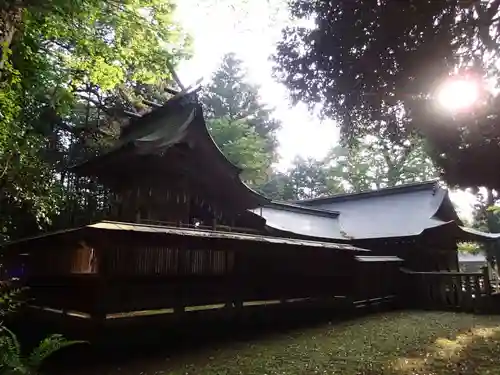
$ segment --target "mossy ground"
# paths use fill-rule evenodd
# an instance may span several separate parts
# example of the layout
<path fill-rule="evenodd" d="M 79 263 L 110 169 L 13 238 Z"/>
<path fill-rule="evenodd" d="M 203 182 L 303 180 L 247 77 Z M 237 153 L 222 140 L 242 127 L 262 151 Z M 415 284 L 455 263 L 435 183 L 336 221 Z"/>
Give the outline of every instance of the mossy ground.
<path fill-rule="evenodd" d="M 240 374 L 251 375 L 340 374 L 344 375 L 365 374 L 439 374 L 500 374 L 500 316 L 476 316 L 456 313 L 410 312 L 395 312 L 369 316 L 335 324 L 327 324 L 314 328 L 291 331 L 285 334 L 271 335 L 254 341 L 225 344 L 174 357 L 126 364 L 107 373 L 127 375 L 132 374 L 150 375 L 154 374 L 189 375 L 194 374 L 227 375 Z"/>

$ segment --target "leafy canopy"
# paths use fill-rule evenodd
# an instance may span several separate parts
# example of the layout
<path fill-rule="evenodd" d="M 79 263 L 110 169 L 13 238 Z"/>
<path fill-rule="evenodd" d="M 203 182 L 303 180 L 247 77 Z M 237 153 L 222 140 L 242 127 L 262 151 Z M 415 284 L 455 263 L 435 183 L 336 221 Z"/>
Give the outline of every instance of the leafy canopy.
<path fill-rule="evenodd" d="M 288 180 L 284 191 L 292 191 L 293 199 L 297 200 L 313 198 L 326 195 L 329 193 L 327 182 L 327 171 L 324 167 L 324 163 L 320 160 L 309 158 L 296 157 L 293 162 L 292 166 L 287 170 Z"/>
<path fill-rule="evenodd" d="M 486 178 L 485 170 L 496 166 L 484 167 L 487 158 L 500 161 L 499 137 L 494 130 L 498 119 L 497 106 L 490 104 L 471 116 L 457 118 L 450 116 L 439 118 L 431 99 L 437 86 L 452 73 L 497 81 L 498 71 L 494 66 L 497 57 L 500 21 L 499 13 L 500 1 L 397 1 L 383 0 L 375 2 L 340 0 L 292 0 L 289 5 L 295 20 L 314 22 L 310 27 L 301 22 L 285 29 L 275 55 L 276 75 L 288 88 L 292 98 L 321 108 L 321 113 L 338 121 L 341 127 L 343 141 L 349 145 L 367 135 L 390 137 L 391 141 L 412 137 L 423 131 L 434 150 L 432 155 L 451 183 L 470 184 L 484 183 L 500 185 L 500 178 Z"/>
<path fill-rule="evenodd" d="M 3 2 L 0 14 L 0 41 L 1 51 L 0 72 L 0 205 L 2 212 L 0 231 L 5 235 L 22 235 L 48 222 L 56 215 L 62 203 L 61 192 L 69 188 L 64 169 L 74 154 L 91 145 L 100 146 L 99 137 L 117 123 L 123 122 L 123 110 L 115 107 L 117 92 L 141 83 L 156 82 L 170 78 L 169 65 L 175 66 L 178 61 L 189 54 L 189 39 L 172 18 L 174 3 L 168 0 L 144 0 L 106 1 L 90 0 L 68 1 L 54 0 L 39 2 L 7 0 Z"/>
<path fill-rule="evenodd" d="M 266 187 L 266 193 L 274 198 L 281 193 L 281 199 L 305 199 L 341 193 L 352 193 L 395 186 L 400 184 L 426 181 L 437 177 L 437 171 L 422 145 L 417 143 L 393 144 L 384 138 L 366 137 L 356 143 L 356 147 L 346 148 L 339 146 L 332 148 L 325 158 L 319 160 L 296 158 L 292 165 L 284 175 L 278 175 L 275 183 Z"/>
<path fill-rule="evenodd" d="M 357 192 L 394 186 L 402 184 L 426 181 L 437 177 L 437 172 L 423 145 L 416 140 L 403 142 L 392 143 L 387 139 L 368 136 L 360 140 L 352 148 L 345 148 L 338 146 L 333 148 L 324 160 L 327 170 L 329 190 L 334 191 Z"/>

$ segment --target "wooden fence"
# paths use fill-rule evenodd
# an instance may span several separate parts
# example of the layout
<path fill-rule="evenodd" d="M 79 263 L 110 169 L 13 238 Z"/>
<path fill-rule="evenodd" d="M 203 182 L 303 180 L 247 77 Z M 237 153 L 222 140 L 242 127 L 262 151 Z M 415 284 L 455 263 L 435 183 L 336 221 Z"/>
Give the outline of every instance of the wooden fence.
<path fill-rule="evenodd" d="M 467 312 L 476 312 L 483 311 L 488 308 L 493 294 L 487 268 L 483 268 L 483 272 L 477 273 L 447 272 L 416 272 L 404 269 L 401 270 L 405 276 L 406 292 L 402 298 L 406 306 L 416 308 L 439 310 L 451 310 Z"/>

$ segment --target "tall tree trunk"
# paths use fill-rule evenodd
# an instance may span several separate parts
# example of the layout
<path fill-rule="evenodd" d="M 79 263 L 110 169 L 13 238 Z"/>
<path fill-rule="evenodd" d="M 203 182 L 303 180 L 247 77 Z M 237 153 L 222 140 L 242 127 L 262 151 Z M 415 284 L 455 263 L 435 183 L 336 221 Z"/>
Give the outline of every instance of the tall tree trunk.
<path fill-rule="evenodd" d="M 500 252 L 499 246 L 495 243 L 487 243 L 485 246 L 488 265 L 492 265 L 497 273 L 500 269 Z M 486 221 L 487 227 L 489 232 L 493 232 L 496 228 L 494 223 L 495 217 L 495 213 L 488 211 L 486 213 Z M 486 188 L 486 205 L 487 209 L 495 204 L 495 197 L 493 189 Z"/>

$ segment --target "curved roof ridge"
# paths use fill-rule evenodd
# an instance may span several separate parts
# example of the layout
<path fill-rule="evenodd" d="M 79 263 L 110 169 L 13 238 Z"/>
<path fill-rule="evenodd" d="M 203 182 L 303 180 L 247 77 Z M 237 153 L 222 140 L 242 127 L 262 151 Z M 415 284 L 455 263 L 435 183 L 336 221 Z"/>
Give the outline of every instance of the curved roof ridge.
<path fill-rule="evenodd" d="M 264 207 L 269 207 L 286 210 L 303 212 L 308 214 L 317 215 L 321 215 L 331 217 L 337 217 L 340 213 L 339 211 L 322 209 L 303 206 L 288 202 L 284 201 L 272 201 Z"/>
<path fill-rule="evenodd" d="M 211 142 L 210 143 L 218 153 L 224 160 L 228 165 L 240 174 L 243 170 L 242 168 L 238 166 L 230 160 L 227 157 L 222 151 L 215 141 L 207 127 L 206 122 L 204 118 L 202 115 L 203 121 L 199 121 L 203 123 L 204 124 L 200 128 L 201 131 L 203 131 L 204 135 L 208 137 L 208 138 Z M 203 114 L 203 110 L 201 105 L 198 102 L 196 105 L 196 110 Z"/>
<path fill-rule="evenodd" d="M 191 91 L 183 94 L 179 93 L 165 102 L 161 107 L 155 108 L 152 110 L 139 117 L 131 119 L 127 125 L 121 129 L 120 136 L 115 140 L 113 145 L 101 153 L 81 161 L 75 163 L 67 168 L 76 171 L 92 163 L 103 160 L 117 153 L 122 151 L 128 147 L 134 147 L 134 142 L 138 139 L 151 134 L 156 130 L 145 125 L 144 122 L 148 125 L 153 121 L 167 115 L 172 111 L 172 107 L 186 99 L 187 97 L 195 95 L 197 91 Z M 187 124 L 188 128 L 191 124 Z M 147 130 L 151 130 L 149 134 Z M 184 139 L 185 132 L 182 137 Z"/>
<path fill-rule="evenodd" d="M 344 193 L 327 196 L 303 200 L 294 200 L 289 202 L 291 203 L 301 205 L 307 205 L 317 203 L 326 203 L 330 201 L 346 200 L 351 199 L 358 199 L 402 193 L 402 192 L 423 190 L 428 189 L 436 189 L 438 186 L 439 179 L 434 179 L 426 181 L 414 183 L 403 184 L 391 187 L 383 188 L 375 190 L 370 190 L 353 193 Z"/>
<path fill-rule="evenodd" d="M 269 203 L 270 200 L 251 188 L 242 180 L 240 175 L 243 169 L 231 162 L 221 150 L 214 140 L 207 127 L 202 108 L 194 92 L 180 93 L 166 102 L 163 106 L 156 108 L 139 118 L 133 119 L 125 129 L 112 147 L 101 154 L 85 160 L 70 167 L 74 172 L 82 171 L 104 161 L 114 157 L 118 154 L 127 152 L 150 153 L 156 154 L 163 150 L 184 142 L 189 144 L 191 140 L 201 139 L 198 146 L 220 161 L 223 170 L 234 183 L 236 188 L 240 188 L 252 199 L 254 207 Z M 163 118 L 170 118 L 172 123 L 164 123 Z"/>
<path fill-rule="evenodd" d="M 215 141 L 207 127 L 205 119 L 204 119 L 202 106 L 198 102 L 195 107 L 197 111 L 200 111 L 202 119 L 203 126 L 200 126 L 200 129 L 209 140 L 209 144 L 213 147 L 216 152 L 226 164 L 236 172 L 237 178 L 240 184 L 250 193 L 260 200 L 262 204 L 269 204 L 270 200 L 260 193 L 253 189 L 241 179 L 241 173 L 243 172 L 243 168 L 240 167 L 227 158 Z"/>

